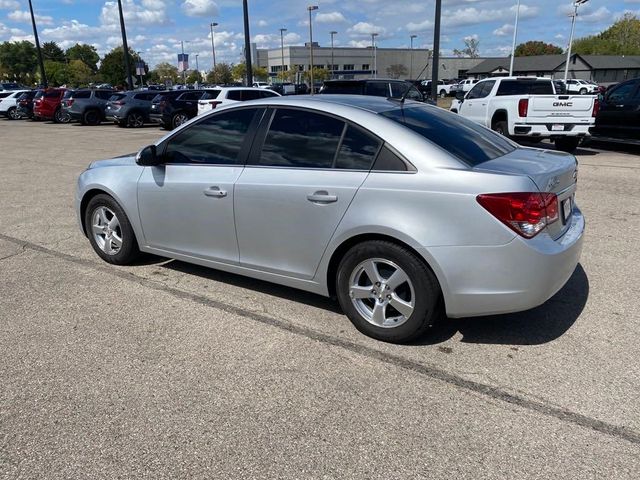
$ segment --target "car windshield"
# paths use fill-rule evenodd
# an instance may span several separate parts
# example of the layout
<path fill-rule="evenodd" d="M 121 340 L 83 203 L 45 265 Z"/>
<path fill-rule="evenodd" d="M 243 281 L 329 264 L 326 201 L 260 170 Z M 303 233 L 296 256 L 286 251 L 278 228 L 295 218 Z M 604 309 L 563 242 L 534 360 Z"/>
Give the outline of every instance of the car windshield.
<path fill-rule="evenodd" d="M 44 91 L 40 90 L 38 91 L 37 91 L 34 97 L 34 99 L 38 99 L 43 97 L 44 95 Z"/>
<path fill-rule="evenodd" d="M 463 162 L 472 167 L 482 163 L 505 155 L 517 149 L 511 142 L 498 134 L 471 121 L 435 107 L 421 106 L 407 106 L 381 113 L 381 115 L 407 127 L 456 157 Z"/>

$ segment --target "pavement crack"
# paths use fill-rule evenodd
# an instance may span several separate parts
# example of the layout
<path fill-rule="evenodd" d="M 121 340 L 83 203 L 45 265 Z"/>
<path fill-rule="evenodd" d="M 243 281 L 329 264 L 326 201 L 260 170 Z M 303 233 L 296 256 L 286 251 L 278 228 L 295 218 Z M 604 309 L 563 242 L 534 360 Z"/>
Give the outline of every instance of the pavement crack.
<path fill-rule="evenodd" d="M 20 245 L 21 249 L 20 251 L 7 255 L 3 257 L 0 257 L 0 261 L 2 261 L 21 255 L 25 253 L 28 247 L 26 244 L 22 244 L 24 245 Z"/>
<path fill-rule="evenodd" d="M 267 325 L 295 335 L 343 349 L 419 375 L 445 383 L 464 391 L 476 394 L 552 418 L 626 441 L 640 446 L 640 432 L 627 427 L 606 422 L 554 405 L 550 402 L 537 400 L 515 393 L 511 393 L 504 388 L 498 387 L 467 379 L 433 365 L 425 364 L 394 354 L 356 343 L 344 338 L 334 336 L 257 312 L 229 304 L 198 294 L 186 291 L 103 264 L 53 250 L 34 243 L 22 240 L 0 233 L 0 239 L 19 245 L 23 248 L 49 255 L 74 264 L 118 277 L 168 294 L 180 299 L 190 301 Z"/>

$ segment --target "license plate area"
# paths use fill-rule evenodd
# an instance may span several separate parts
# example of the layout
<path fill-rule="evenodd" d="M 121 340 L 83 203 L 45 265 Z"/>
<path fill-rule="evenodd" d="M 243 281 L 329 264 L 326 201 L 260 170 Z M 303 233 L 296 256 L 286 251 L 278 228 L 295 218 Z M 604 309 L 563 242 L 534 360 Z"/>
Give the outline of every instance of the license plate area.
<path fill-rule="evenodd" d="M 561 202 L 562 220 L 562 221 L 565 226 L 568 222 L 571 216 L 573 207 L 573 197 L 570 196 Z"/>
<path fill-rule="evenodd" d="M 564 131 L 564 125 L 562 124 L 553 124 L 551 128 L 552 131 Z"/>

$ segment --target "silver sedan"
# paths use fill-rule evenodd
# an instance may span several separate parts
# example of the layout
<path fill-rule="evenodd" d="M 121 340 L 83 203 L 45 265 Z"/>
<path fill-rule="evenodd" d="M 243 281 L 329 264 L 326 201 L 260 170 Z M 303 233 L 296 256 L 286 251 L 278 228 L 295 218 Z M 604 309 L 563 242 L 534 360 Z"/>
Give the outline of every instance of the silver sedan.
<path fill-rule="evenodd" d="M 585 223 L 575 201 L 578 162 L 569 154 L 524 148 L 484 128 L 434 106 L 375 97 L 322 95 L 313 97 L 273 98 L 223 108 L 195 119 L 135 155 L 95 162 L 79 177 L 76 202 L 80 225 L 99 257 L 120 266 L 134 261 L 141 251 L 261 279 L 328 296 L 336 296 L 344 312 L 362 333 L 388 342 L 408 342 L 424 334 L 440 316 L 461 317 L 514 312 L 541 305 L 567 282 L 579 260 Z"/>

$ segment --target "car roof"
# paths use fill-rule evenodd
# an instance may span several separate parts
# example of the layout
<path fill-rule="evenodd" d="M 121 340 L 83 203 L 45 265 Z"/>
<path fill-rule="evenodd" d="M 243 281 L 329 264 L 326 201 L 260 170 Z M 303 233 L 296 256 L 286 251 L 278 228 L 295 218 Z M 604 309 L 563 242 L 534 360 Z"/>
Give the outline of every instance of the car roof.
<path fill-rule="evenodd" d="M 404 80 L 396 79 L 377 78 L 373 79 L 349 79 L 327 80 L 323 82 L 326 84 L 352 84 L 374 82 L 384 82 L 407 83 L 411 83 Z"/>
<path fill-rule="evenodd" d="M 287 96 L 271 97 L 264 99 L 252 100 L 251 104 L 267 104 L 275 106 L 281 106 L 302 107 L 311 106 L 315 108 L 321 109 L 324 102 L 324 104 L 355 108 L 377 114 L 383 112 L 396 109 L 402 107 L 400 101 L 383 97 L 362 95 L 317 94 L 315 95 L 298 95 L 294 97 Z M 407 100 L 405 105 L 424 105 L 423 103 Z"/>

